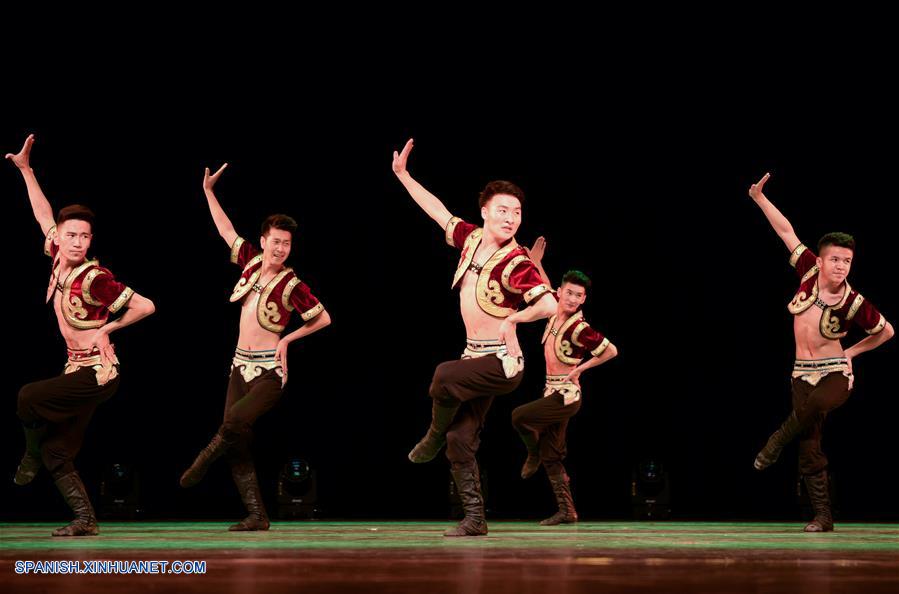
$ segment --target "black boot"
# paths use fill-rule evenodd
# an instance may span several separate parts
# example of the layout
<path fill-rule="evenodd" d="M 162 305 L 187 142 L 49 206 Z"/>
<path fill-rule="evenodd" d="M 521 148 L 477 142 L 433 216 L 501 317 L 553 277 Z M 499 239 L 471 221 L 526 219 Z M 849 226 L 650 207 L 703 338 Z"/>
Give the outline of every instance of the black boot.
<path fill-rule="evenodd" d="M 229 527 L 229 531 L 263 531 L 269 529 L 270 523 L 265 510 L 255 470 L 251 462 L 243 462 L 232 465 L 232 477 L 249 515 L 242 521 Z"/>
<path fill-rule="evenodd" d="M 460 402 L 455 400 L 449 405 L 441 404 L 435 399 L 432 405 L 432 419 L 431 424 L 424 438 L 408 453 L 408 459 L 414 463 L 423 463 L 432 460 L 446 443 L 446 430 L 452 422 L 461 404 Z"/>
<path fill-rule="evenodd" d="M 473 536 L 486 535 L 488 531 L 485 517 L 485 513 L 478 468 L 476 464 L 472 467 L 451 470 L 464 512 L 464 517 L 457 527 L 445 531 L 444 536 L 451 537 Z"/>
<path fill-rule="evenodd" d="M 40 445 L 46 433 L 47 424 L 43 424 L 38 427 L 30 427 L 23 425 L 25 436 L 26 449 L 15 474 L 14 483 L 21 486 L 31 482 L 35 477 L 42 466 Z"/>
<path fill-rule="evenodd" d="M 758 453 L 754 462 L 754 467 L 758 470 L 762 470 L 776 462 L 783 448 L 796 437 L 801 428 L 795 411 L 793 410 L 781 427 L 772 434 L 764 448 Z"/>
<path fill-rule="evenodd" d="M 96 518 L 85 488 L 77 472 L 74 471 L 56 479 L 55 483 L 66 502 L 75 514 L 75 519 L 68 525 L 52 531 L 52 535 L 56 537 L 63 536 L 90 536 L 99 534 L 99 529 L 96 522 Z"/>
<path fill-rule="evenodd" d="M 232 443 L 225 440 L 221 429 L 212 439 L 208 445 L 200 452 L 191 466 L 183 474 L 180 480 L 181 487 L 192 487 L 199 483 L 205 475 L 210 465 L 218 458 L 228 450 Z"/>
<path fill-rule="evenodd" d="M 578 519 L 570 489 L 569 478 L 565 472 L 560 473 L 562 474 L 550 476 L 549 477 L 559 509 L 554 515 L 540 522 L 541 526 L 551 526 L 566 523 L 575 523 Z"/>
<path fill-rule="evenodd" d="M 834 529 L 831 510 L 829 489 L 828 474 L 826 469 L 816 474 L 803 476 L 810 501 L 815 513 L 814 519 L 804 528 L 804 532 L 828 532 Z"/>

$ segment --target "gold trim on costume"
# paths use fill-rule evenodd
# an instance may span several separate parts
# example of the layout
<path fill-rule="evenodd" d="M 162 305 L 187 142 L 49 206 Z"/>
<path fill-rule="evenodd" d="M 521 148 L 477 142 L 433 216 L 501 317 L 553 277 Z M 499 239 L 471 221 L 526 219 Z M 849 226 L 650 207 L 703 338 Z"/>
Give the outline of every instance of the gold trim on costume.
<path fill-rule="evenodd" d="M 99 306 L 103 303 L 94 300 L 90 292 L 90 288 L 95 278 L 101 274 L 105 274 L 105 272 L 99 268 L 92 269 L 85 275 L 85 279 L 82 282 L 82 295 L 86 303 L 95 306 Z"/>
<path fill-rule="evenodd" d="M 474 339 L 468 338 L 466 342 L 466 347 L 461 355 L 461 359 L 471 359 L 494 355 L 500 360 L 504 375 L 507 379 L 511 379 L 522 372 L 524 368 L 524 358 L 520 355 L 514 357 L 508 354 L 507 346 L 498 339 Z"/>
<path fill-rule="evenodd" d="M 83 304 L 82 300 L 78 296 L 74 296 L 70 298 L 69 307 L 69 313 L 74 317 L 78 319 L 84 319 L 87 315 L 87 311 Z"/>
<path fill-rule="evenodd" d="M 57 272 L 60 266 L 60 259 L 57 257 L 53 262 L 49 283 L 47 289 L 45 303 L 49 303 L 51 299 L 53 299 L 57 290 L 59 290 L 62 295 L 62 285 L 60 284 Z"/>
<path fill-rule="evenodd" d="M 274 333 L 280 333 L 285 327 L 276 323 L 282 318 L 277 305 L 275 302 L 264 302 L 260 297 L 257 307 L 257 320 L 262 327 Z"/>
<path fill-rule="evenodd" d="M 508 283 L 509 278 L 515 266 L 528 259 L 527 256 L 516 257 L 504 268 L 500 282 L 490 277 L 494 269 L 510 252 L 519 247 L 514 237 L 504 246 L 494 252 L 481 268 L 477 278 L 475 295 L 477 303 L 482 310 L 489 315 L 500 318 L 505 318 L 515 312 L 517 308 L 502 307 L 501 305 L 505 299 L 500 283 L 511 292 L 520 294 L 522 292 L 511 287 Z M 463 253 L 455 272 L 451 288 L 455 288 L 469 268 L 481 241 L 483 233 L 483 228 L 477 228 L 470 233 L 466 239 L 462 249 Z M 545 288 L 530 298 L 532 299 L 548 289 L 543 285 L 539 285 L 529 291 L 525 296 L 526 302 L 530 293 L 541 286 Z"/>
<path fill-rule="evenodd" d="M 247 271 L 253 268 L 257 265 L 261 265 L 263 258 L 263 254 L 261 253 L 255 256 L 249 260 L 243 269 L 242 273 Z"/>
<path fill-rule="evenodd" d="M 583 329 L 590 326 L 585 320 L 581 320 L 575 328 L 572 333 L 572 342 L 577 346 L 584 349 L 584 345 L 578 341 L 579 336 Z"/>
<path fill-rule="evenodd" d="M 805 273 L 801 279 L 800 283 L 803 283 L 819 272 L 819 268 L 817 264 L 815 264 Z"/>
<path fill-rule="evenodd" d="M 839 357 L 815 360 L 795 360 L 791 377 L 795 379 L 800 379 L 814 386 L 830 373 L 841 372 L 844 376 L 849 377 L 850 373 L 848 363 L 846 357 Z"/>
<path fill-rule="evenodd" d="M 267 371 L 275 369 L 278 376 L 284 378 L 284 373 L 281 363 L 275 359 L 275 351 L 244 351 L 237 349 L 233 358 L 231 369 L 237 368 L 247 384 L 262 375 Z M 261 360 L 258 355 L 263 355 Z"/>
<path fill-rule="evenodd" d="M 90 367 L 101 364 L 102 360 L 101 356 L 99 354 L 91 356 L 78 358 L 78 359 L 69 358 L 64 369 L 64 374 L 72 373 L 83 367 Z"/>
<path fill-rule="evenodd" d="M 262 327 L 274 333 L 279 333 L 284 330 L 285 325 L 276 324 L 282 317 L 275 302 L 269 303 L 269 298 L 276 285 L 282 281 L 284 277 L 293 272 L 292 268 L 285 268 L 274 277 L 265 287 L 260 296 L 257 307 L 257 320 Z"/>
<path fill-rule="evenodd" d="M 532 288 L 525 293 L 524 296 L 525 303 L 529 305 L 532 302 L 538 298 L 541 297 L 547 293 L 552 293 L 552 289 L 545 284 L 540 284 Z"/>
<path fill-rule="evenodd" d="M 515 312 L 516 308 L 503 307 L 499 306 L 504 300 L 504 296 L 497 281 L 490 278 L 494 269 L 510 252 L 519 246 L 513 238 L 509 243 L 497 250 L 484 264 L 478 276 L 476 290 L 476 296 L 478 304 L 484 312 L 495 317 L 504 318 Z"/>
<path fill-rule="evenodd" d="M 290 312 L 294 311 L 294 307 L 290 303 L 289 299 L 293 289 L 300 283 L 300 279 L 295 276 L 289 280 L 284 289 L 282 293 L 282 304 L 287 311 Z"/>
<path fill-rule="evenodd" d="M 543 396 L 548 397 L 557 392 L 563 395 L 563 402 L 565 406 L 578 401 L 582 398 L 580 388 L 577 384 L 564 379 L 568 376 L 559 375 L 555 376 L 547 375 L 546 378 Z"/>
<path fill-rule="evenodd" d="M 86 321 L 87 313 L 80 298 L 71 296 L 71 287 L 73 283 L 87 268 L 98 264 L 96 260 L 91 260 L 82 264 L 70 272 L 65 281 L 61 303 L 61 308 L 64 318 L 68 324 L 74 328 L 83 330 L 86 329 L 99 328 L 105 324 L 105 319 Z"/>
<path fill-rule="evenodd" d="M 840 321 L 837 315 L 830 315 L 830 307 L 821 317 L 819 325 L 820 331 L 825 338 L 832 339 L 840 339 L 847 335 L 848 330 L 839 333 L 840 327 Z"/>
<path fill-rule="evenodd" d="M 466 340 L 466 346 L 460 358 L 467 359 L 477 358 L 489 355 L 506 352 L 506 345 L 499 339 L 472 339 L 470 338 Z"/>
<path fill-rule="evenodd" d="M 844 281 L 845 286 L 843 296 L 839 303 L 833 306 L 827 306 L 822 313 L 819 323 L 819 328 L 821 333 L 825 338 L 832 339 L 840 339 L 847 335 L 848 329 L 844 331 L 840 332 L 840 321 L 838 315 L 831 315 L 836 311 L 840 310 L 845 304 L 851 291 L 851 287 L 847 281 Z M 815 286 L 817 290 L 817 281 Z"/>
<path fill-rule="evenodd" d="M 606 349 L 610 343 L 609 338 L 604 338 L 598 347 L 591 352 L 592 355 L 596 357 L 600 356 Z"/>
<path fill-rule="evenodd" d="M 230 259 L 231 263 L 237 264 L 239 252 L 242 245 L 245 241 L 242 237 L 238 236 L 235 240 L 231 248 Z"/>
<path fill-rule="evenodd" d="M 119 361 L 114 353 L 111 358 L 108 365 L 103 365 L 102 356 L 98 353 L 92 356 L 86 349 L 83 351 L 77 351 L 69 350 L 69 356 L 66 364 L 64 368 L 64 374 L 68 374 L 76 372 L 85 367 L 91 367 L 94 371 L 97 384 L 102 386 L 118 376 L 118 371 Z M 95 350 L 90 352 L 96 352 L 96 347 Z"/>
<path fill-rule="evenodd" d="M 263 254 L 258 254 L 247 263 L 243 270 L 240 278 L 234 288 L 231 296 L 229 299 L 230 302 L 235 302 L 241 299 L 248 293 L 259 278 L 260 274 L 260 270 L 255 270 L 247 279 L 242 275 L 253 267 L 262 262 Z"/>
<path fill-rule="evenodd" d="M 475 252 L 480 242 L 483 232 L 483 228 L 477 228 L 469 234 L 464 243 L 462 249 L 464 255 L 460 260 L 452 282 L 451 288 L 455 288 L 459 281 L 467 270 L 473 258 Z"/>
<path fill-rule="evenodd" d="M 878 324 L 873 328 L 869 330 L 866 330 L 866 333 L 872 335 L 877 334 L 882 331 L 885 327 L 886 323 L 885 317 L 881 314 Z"/>
<path fill-rule="evenodd" d="M 554 313 L 548 320 L 547 324 L 545 329 L 541 340 L 541 344 L 545 344 L 546 341 L 551 332 L 552 326 L 557 316 Z"/>
<path fill-rule="evenodd" d="M 864 301 L 864 297 L 859 293 L 854 300 L 847 313 L 846 318 L 847 321 L 852 320 L 860 307 Z"/>
<path fill-rule="evenodd" d="M 455 244 L 453 238 L 455 228 L 462 219 L 455 216 L 451 216 L 446 226 L 445 231 L 445 237 L 446 241 L 451 247 L 455 247 Z"/>
<path fill-rule="evenodd" d="M 833 309 L 841 309 L 845 305 L 852 290 L 848 282 L 849 281 L 844 281 L 845 287 L 843 296 L 839 303 L 833 306 Z"/>
<path fill-rule="evenodd" d="M 529 259 L 526 255 L 521 255 L 514 257 L 504 269 L 501 276 L 501 280 L 503 287 L 512 293 L 521 294 L 523 291 L 514 287 L 509 283 L 511 275 L 514 270 L 520 263 Z"/>
<path fill-rule="evenodd" d="M 570 356 L 573 352 L 571 344 L 568 340 L 563 340 L 563 338 L 570 327 L 583 319 L 583 312 L 579 310 L 567 320 L 562 325 L 558 330 L 555 337 L 554 350 L 559 361 L 563 363 L 575 365 L 581 362 L 577 359 Z"/>
<path fill-rule="evenodd" d="M 324 309 L 323 303 L 319 302 L 319 303 L 310 309 L 300 315 L 303 321 L 307 321 L 315 317 L 321 313 Z"/>
<path fill-rule="evenodd" d="M 807 250 L 807 248 L 804 244 L 800 243 L 791 253 L 789 260 L 790 266 L 794 268 L 796 267 L 799 259 L 803 252 Z"/>
<path fill-rule="evenodd" d="M 795 315 L 803 312 L 810 307 L 818 296 L 818 286 L 816 281 L 812 287 L 811 295 L 809 296 L 806 292 L 801 290 L 796 293 L 791 301 L 788 305 L 788 310 Z M 801 278 L 800 285 L 819 272 L 819 270 L 816 264 Z"/>
<path fill-rule="evenodd" d="M 504 300 L 504 295 L 500 287 L 500 284 L 494 279 L 489 279 L 485 290 L 484 297 L 489 301 L 491 305 L 501 305 Z M 494 313 L 486 309 L 479 298 L 479 304 L 483 310 L 489 313 Z M 500 310 L 504 310 L 506 308 L 497 308 Z M 496 312 L 500 314 L 503 312 Z"/>
<path fill-rule="evenodd" d="M 54 225 L 49 228 L 44 242 L 44 251 L 45 255 L 52 257 L 50 249 L 50 245 L 52 241 L 55 236 L 57 225 Z"/>
<path fill-rule="evenodd" d="M 134 292 L 130 287 L 126 287 L 119 296 L 107 309 L 112 313 L 116 313 L 127 303 L 128 303 L 133 296 Z"/>

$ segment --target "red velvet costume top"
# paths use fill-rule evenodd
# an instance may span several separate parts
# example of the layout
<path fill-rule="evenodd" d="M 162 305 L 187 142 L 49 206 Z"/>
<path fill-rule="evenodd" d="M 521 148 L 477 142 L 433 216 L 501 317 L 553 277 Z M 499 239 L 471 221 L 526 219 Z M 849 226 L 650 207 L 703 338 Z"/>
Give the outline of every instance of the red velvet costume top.
<path fill-rule="evenodd" d="M 100 266 L 97 260 L 87 260 L 72 270 L 65 279 L 58 279 L 58 273 L 60 266 L 59 246 L 53 241 L 57 234 L 56 225 L 49 230 L 44 243 L 44 252 L 53 259 L 50 281 L 47 290 L 46 299 L 47 303 L 52 299 L 56 290 L 61 292 L 61 311 L 66 322 L 75 329 L 82 330 L 102 327 L 106 323 L 110 313 L 115 314 L 130 300 L 134 293 L 132 289 L 117 281 L 109 270 Z"/>
<path fill-rule="evenodd" d="M 836 304 L 824 306 L 819 325 L 820 333 L 827 339 L 839 339 L 845 336 L 854 322 L 869 334 L 877 334 L 887 325 L 884 316 L 858 292 L 850 287 L 849 283 L 844 281 L 844 291 L 842 299 Z M 788 310 L 794 315 L 802 313 L 812 306 L 818 297 L 818 281 L 819 269 L 816 263 L 816 255 L 801 243 L 790 255 L 790 264 L 795 268 L 800 280 L 800 287 L 788 306 Z"/>
<path fill-rule="evenodd" d="M 523 300 L 527 304 L 552 291 L 543 281 L 535 265 L 529 258 L 526 251 L 513 238 L 496 252 L 486 261 L 478 274 L 476 289 L 477 303 L 484 312 L 494 317 L 505 318 L 517 311 Z M 473 257 L 481 241 L 483 229 L 464 221 L 457 217 L 452 217 L 447 224 L 445 235 L 448 244 L 461 250 L 461 256 L 451 286 L 455 288 L 472 263 Z"/>
<path fill-rule="evenodd" d="M 593 356 L 600 356 L 606 349 L 610 343 L 609 339 L 589 325 L 583 318 L 583 312 L 579 310 L 561 325 L 554 334 L 554 351 L 559 361 L 566 364 L 575 365 L 579 364 L 588 352 Z M 553 315 L 548 321 L 542 340 L 544 344 L 552 332 L 557 316 Z"/>
<path fill-rule="evenodd" d="M 249 291 L 254 290 L 260 294 L 257 307 L 257 320 L 262 327 L 276 334 L 281 333 L 287 325 L 292 312 L 297 309 L 304 323 L 320 314 L 324 309 L 323 305 L 311 292 L 308 286 L 299 279 L 291 268 L 284 268 L 263 287 L 258 282 L 261 272 L 263 254 L 249 242 L 238 236 L 233 245 L 231 251 L 231 261 L 244 269 L 234 289 L 229 301 L 237 302 L 247 295 Z"/>

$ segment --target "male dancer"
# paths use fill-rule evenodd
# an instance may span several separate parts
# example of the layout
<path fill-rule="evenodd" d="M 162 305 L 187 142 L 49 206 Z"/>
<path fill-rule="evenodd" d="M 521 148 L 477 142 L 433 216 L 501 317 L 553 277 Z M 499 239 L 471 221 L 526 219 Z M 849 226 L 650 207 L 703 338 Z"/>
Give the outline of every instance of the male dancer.
<path fill-rule="evenodd" d="M 242 301 L 238 344 L 232 364 L 225 405 L 224 420 L 218 431 L 179 480 L 182 487 L 190 487 L 199 483 L 214 460 L 227 453 L 234 482 L 248 511 L 248 517 L 228 529 L 232 531 L 268 530 L 270 524 L 263 503 L 249 447 L 251 441 L 253 423 L 280 400 L 287 380 L 287 354 L 288 344 L 330 325 L 330 316 L 310 290 L 285 263 L 298 225 L 293 219 L 283 214 L 270 215 L 263 223 L 260 238 L 261 252 L 238 235 L 214 194 L 213 187 L 227 166 L 226 162 L 213 176 L 206 167 L 203 186 L 212 218 L 220 235 L 231 249 L 231 261 L 241 267 L 243 272 L 230 297 L 231 302 Z M 304 325 L 281 338 L 293 310 L 298 312 Z"/>
<path fill-rule="evenodd" d="M 6 155 L 23 176 L 34 215 L 45 237 L 44 253 L 53 259 L 46 301 L 52 301 L 60 332 L 67 345 L 68 359 L 62 375 L 25 385 L 18 394 L 17 413 L 25 432 L 26 450 L 13 481 L 19 485 L 30 484 L 42 465 L 47 468 L 64 499 L 75 514 L 75 519 L 68 525 L 52 531 L 53 536 L 86 536 L 98 534 L 99 530 L 94 512 L 85 488 L 74 465 L 74 459 L 81 447 L 87 426 L 97 406 L 115 394 L 119 384 L 119 363 L 109 339 L 110 334 L 151 314 L 155 309 L 153 303 L 115 279 L 111 271 L 86 258 L 93 237 L 94 215 L 87 207 L 78 204 L 63 207 L 55 217 L 30 165 L 30 154 L 35 138 L 29 135 L 19 153 Z M 108 316 L 126 309 L 118 320 L 109 323 Z"/>
<path fill-rule="evenodd" d="M 514 236 L 521 222 L 523 191 L 508 181 L 491 181 L 481 193 L 479 200 L 483 228 L 463 221 L 449 212 L 441 201 L 412 178 L 405 166 L 414 143 L 411 138 L 400 153 L 393 152 L 393 171 L 417 204 L 444 230 L 447 243 L 462 252 L 451 287 L 460 286 L 460 308 L 467 335 L 467 346 L 460 360 L 444 362 L 436 368 L 429 393 L 433 401 L 431 423 L 426 435 L 407 456 L 412 462 L 423 463 L 433 459 L 445 443 L 454 480 L 466 514 L 458 526 L 445 532 L 445 536 L 474 536 L 488 533 L 476 455 L 485 418 L 494 397 L 512 392 L 521 382 L 524 363 L 516 333 L 516 324 L 549 317 L 555 309 L 555 302 L 525 250 L 516 243 Z M 525 310 L 517 311 L 522 301 L 529 305 Z"/>
<path fill-rule="evenodd" d="M 759 182 L 750 186 L 749 195 L 761 209 L 775 231 L 791 252 L 790 261 L 800 279 L 800 287 L 787 308 L 794 316 L 793 324 L 796 358 L 792 374 L 792 411 L 780 428 L 774 432 L 754 461 L 755 468 L 761 470 L 775 462 L 784 446 L 796 437 L 800 439 L 799 465 L 816 517 L 805 527 L 804 532 L 821 532 L 833 530 L 827 475 L 827 459 L 821 449 L 822 426 L 827 413 L 840 406 L 848 399 L 853 382 L 852 359 L 862 353 L 876 348 L 894 335 L 893 328 L 869 301 L 851 287 L 846 280 L 853 260 L 855 240 L 847 233 L 828 233 L 819 240 L 817 256 L 798 240 L 791 224 L 763 193 L 763 188 L 770 176 L 767 172 Z M 854 323 L 870 335 L 844 351 L 840 342 Z"/>
<path fill-rule="evenodd" d="M 561 285 L 557 291 L 558 303 L 555 314 L 549 319 L 542 339 L 546 364 L 546 383 L 542 398 L 515 408 L 512 414 L 512 422 L 527 447 L 528 456 L 521 470 L 522 479 L 531 477 L 543 463 L 557 501 L 559 511 L 539 524 L 546 526 L 577 522 L 577 517 L 567 475 L 562 461 L 566 455 L 566 433 L 568 422 L 579 410 L 581 399 L 579 377 L 586 370 L 600 365 L 617 356 L 617 347 L 583 319 L 582 307 L 592 283 L 584 273 L 572 269 L 563 276 Z M 529 254 L 547 284 L 552 284 L 541 264 L 546 242 L 541 236 L 535 243 Z M 588 361 L 581 362 L 588 353 L 592 356 Z"/>

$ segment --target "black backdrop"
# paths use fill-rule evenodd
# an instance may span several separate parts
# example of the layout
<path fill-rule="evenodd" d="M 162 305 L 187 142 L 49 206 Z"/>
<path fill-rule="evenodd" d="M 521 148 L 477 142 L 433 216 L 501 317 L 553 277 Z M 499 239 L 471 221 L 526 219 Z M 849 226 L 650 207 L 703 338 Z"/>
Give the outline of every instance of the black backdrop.
<path fill-rule="evenodd" d="M 580 513 L 587 517 L 628 517 L 631 470 L 647 456 L 662 460 L 671 476 L 674 513 L 683 518 L 775 518 L 795 516 L 795 445 L 763 475 L 752 470 L 752 457 L 789 410 L 788 374 L 793 353 L 787 304 L 796 285 L 784 248 L 745 193 L 750 183 L 771 170 L 768 192 L 810 246 L 827 230 L 855 233 L 859 246 L 850 281 L 894 321 L 899 307 L 892 281 L 897 120 L 892 97 L 875 82 L 855 81 L 851 89 L 812 77 L 790 86 L 728 84 L 699 74 L 691 78 L 634 69 L 627 75 L 494 79 L 466 86 L 436 76 L 426 85 L 377 76 L 322 79 L 308 72 L 279 78 L 249 76 L 166 84 L 165 73 L 100 90 L 73 81 L 23 96 L 0 123 L 0 151 L 16 151 L 28 132 L 37 134 L 32 163 L 53 206 L 82 201 L 99 214 L 92 254 L 158 307 L 156 315 L 113 336 L 123 367 L 121 389 L 96 413 L 77 464 L 94 494 L 104 465 L 123 460 L 140 468 L 147 517 L 196 518 L 240 515 L 240 505 L 224 464 L 217 465 L 202 485 L 187 492 L 177 486 L 178 477 L 220 423 L 229 362 L 237 334 L 238 307 L 226 300 L 238 274 L 208 215 L 201 187 L 203 167 L 231 163 L 216 191 L 240 234 L 255 240 L 264 215 L 284 211 L 300 221 L 290 263 L 327 306 L 333 326 L 291 346 L 289 388 L 277 410 L 257 422 L 255 450 L 264 493 L 271 504 L 277 472 L 289 454 L 300 455 L 317 469 L 321 504 L 329 517 L 443 517 L 446 513 L 446 461 L 415 467 L 404 458 L 429 422 L 428 384 L 436 363 L 459 356 L 465 337 L 450 281 L 457 255 L 444 244 L 440 230 L 417 208 L 390 172 L 391 151 L 415 136 L 409 170 L 459 217 L 477 219 L 476 193 L 492 178 L 509 178 L 524 188 L 528 201 L 518 239 L 528 245 L 539 233 L 548 237 L 547 270 L 556 278 L 567 268 L 581 268 L 595 279 L 585 315 L 621 349 L 619 358 L 584 375 L 584 405 L 570 428 L 568 465 Z M 10 479 L 23 447 L 14 404 L 19 385 L 60 372 L 66 355 L 51 313 L 42 301 L 48 265 L 18 172 L 9 163 L 0 172 L 7 245 L 5 407 L 0 464 Z M 899 412 L 893 380 L 896 348 L 890 344 L 855 361 L 857 388 L 847 404 L 827 421 L 825 447 L 838 480 L 838 504 L 845 518 L 897 520 L 894 421 Z M 543 475 L 525 482 L 517 477 L 525 453 L 508 420 L 513 407 L 538 396 L 542 385 L 541 322 L 519 328 L 528 363 L 521 390 L 494 403 L 479 456 L 490 477 L 490 507 L 495 517 L 532 517 L 552 511 L 551 495 Z M 45 472 L 28 488 L 0 481 L 3 519 L 51 519 L 66 513 Z"/>

